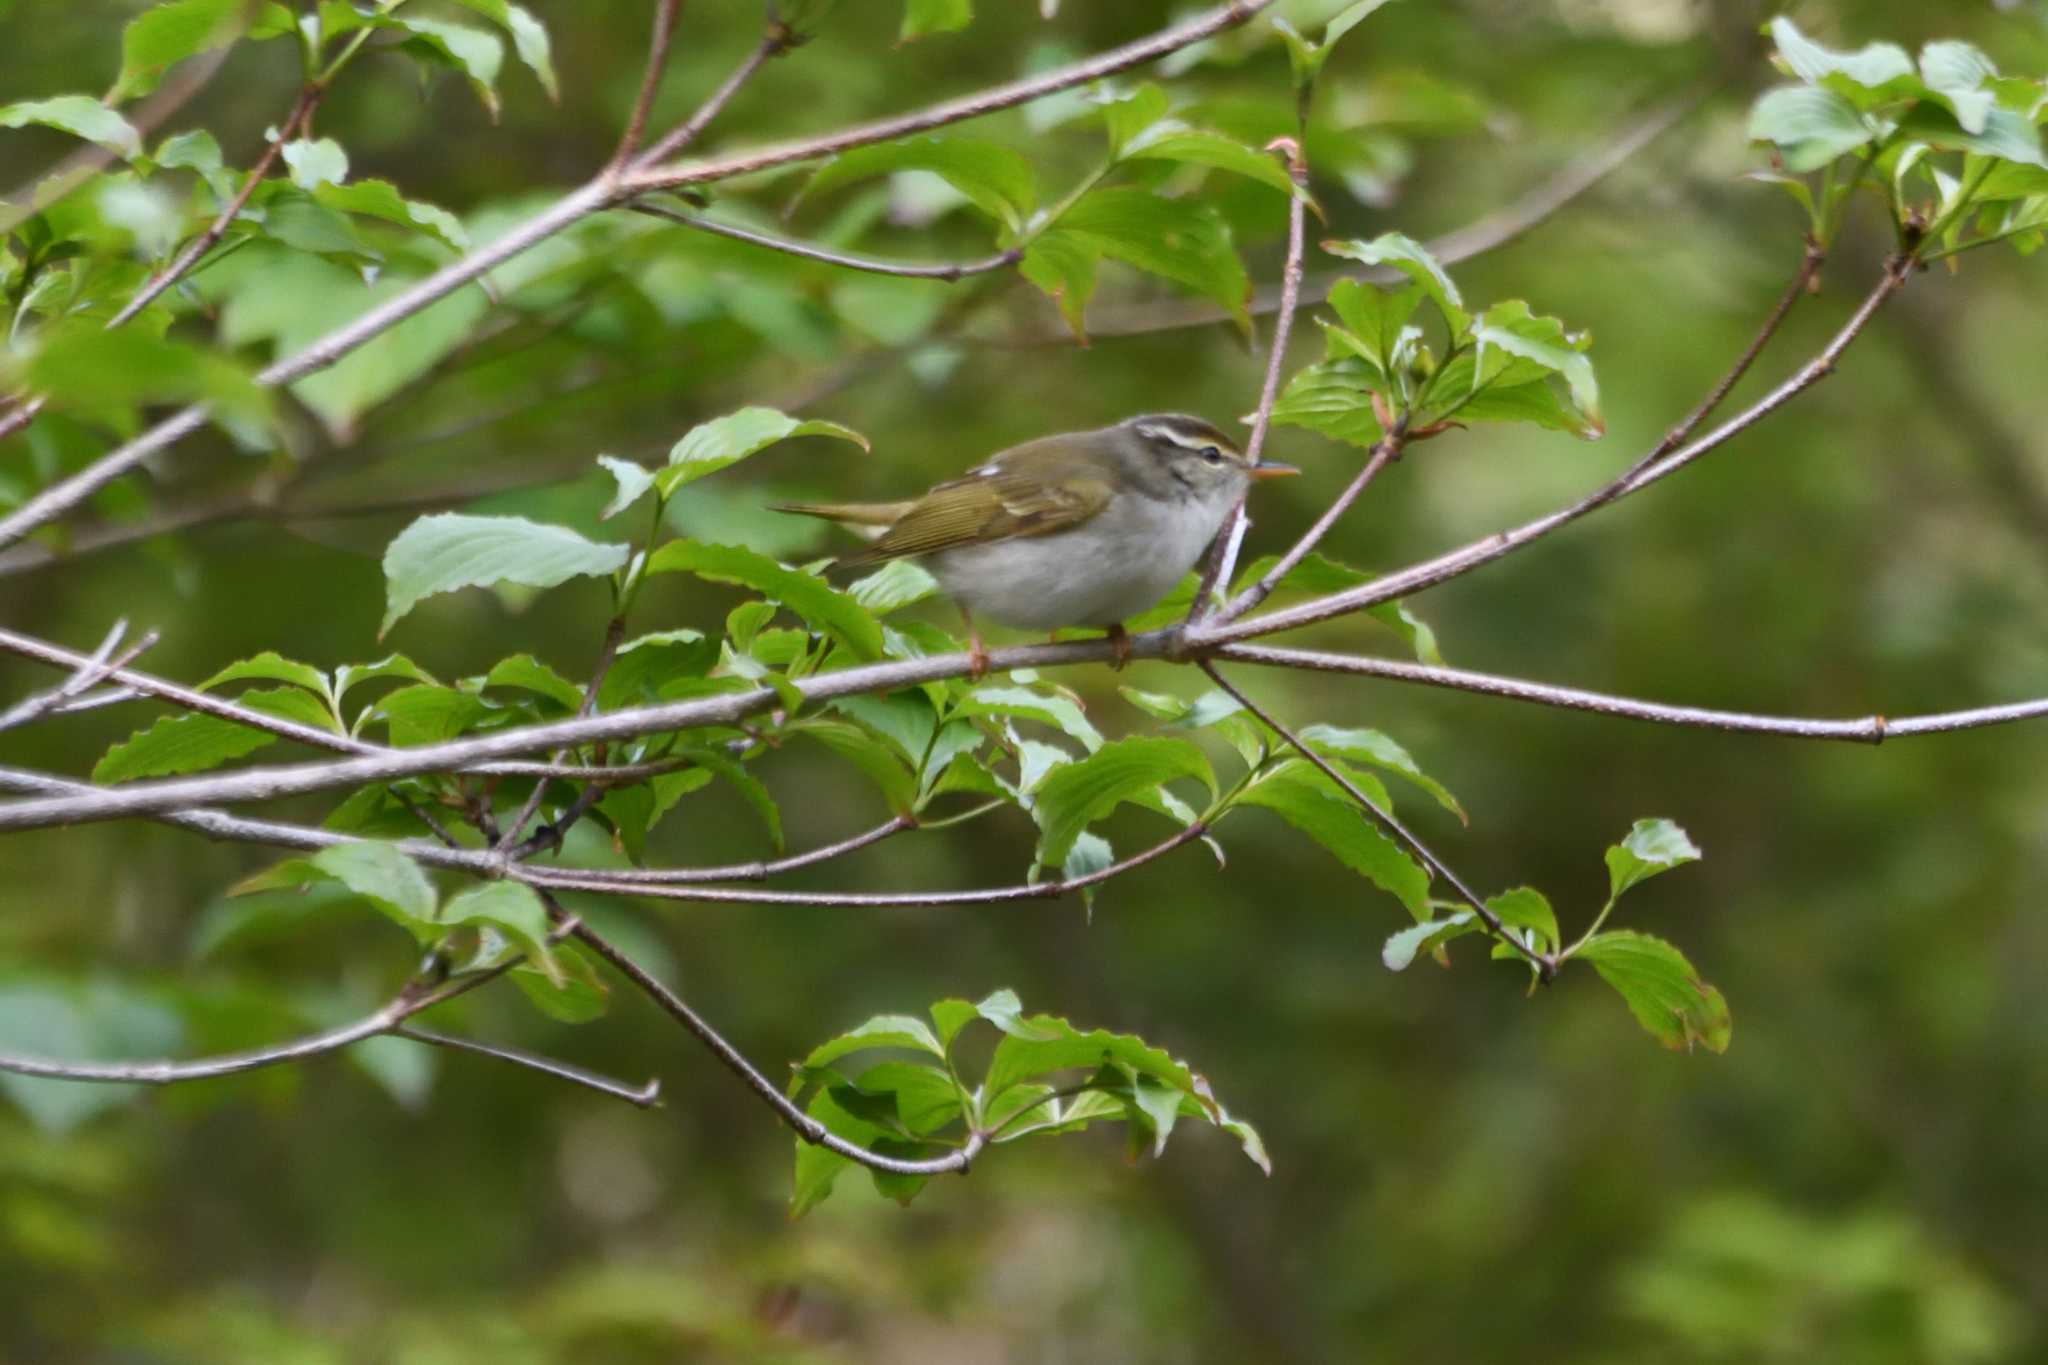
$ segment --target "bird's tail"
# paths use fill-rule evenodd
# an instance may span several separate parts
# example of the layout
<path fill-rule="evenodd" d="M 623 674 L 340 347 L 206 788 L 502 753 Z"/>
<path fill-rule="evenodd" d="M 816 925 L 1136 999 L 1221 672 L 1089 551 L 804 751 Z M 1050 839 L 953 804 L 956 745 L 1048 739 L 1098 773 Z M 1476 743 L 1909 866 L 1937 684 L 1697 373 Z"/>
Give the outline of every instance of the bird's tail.
<path fill-rule="evenodd" d="M 908 502 L 821 504 L 817 503 L 785 503 L 772 505 L 771 510 L 815 517 L 859 528 L 886 529 L 902 518 L 912 504 Z"/>

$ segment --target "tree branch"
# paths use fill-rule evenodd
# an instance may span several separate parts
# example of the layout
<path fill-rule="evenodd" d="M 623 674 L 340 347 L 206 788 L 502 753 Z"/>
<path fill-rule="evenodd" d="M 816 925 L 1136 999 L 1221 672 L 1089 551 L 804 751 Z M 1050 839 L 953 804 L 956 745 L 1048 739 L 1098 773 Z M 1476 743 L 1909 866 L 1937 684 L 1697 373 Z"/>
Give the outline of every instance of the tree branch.
<path fill-rule="evenodd" d="M 1509 930 L 1499 917 L 1435 853 L 1388 810 L 1376 802 L 1339 769 L 1298 737 L 1293 731 L 1227 680 L 1209 659 L 1199 665 L 1215 684 L 1285 739 L 1291 747 L 1323 773 L 1435 875 L 1442 877 L 1495 937 L 1510 944 L 1534 968 L 1541 980 L 1547 982 L 1555 978 L 1557 963 L 1553 958 L 1537 952 Z"/>
<path fill-rule="evenodd" d="M 936 279 L 951 282 L 969 276 L 990 273 L 1013 265 L 1023 257 L 1023 248 L 1013 248 L 976 261 L 926 264 L 899 263 L 880 258 L 840 252 L 763 233 L 643 201 L 628 205 L 633 211 L 778 252 L 857 271 L 908 278 Z"/>
<path fill-rule="evenodd" d="M 657 0 L 647 59 L 641 85 L 631 110 L 619 144 L 610 163 L 610 174 L 617 176 L 637 149 L 644 131 L 650 108 L 661 83 L 681 0 Z"/>
<path fill-rule="evenodd" d="M 324 86 L 311 82 L 303 87 L 286 119 L 244 178 L 243 184 L 207 228 L 192 240 L 165 268 L 154 275 L 106 325 L 109 330 L 123 325 L 185 275 L 222 237 L 269 172 L 287 142 L 293 139 L 309 122 L 324 92 Z"/>
<path fill-rule="evenodd" d="M 56 689 L 27 698 L 0 716 L 0 732 L 29 723 L 47 714 L 56 714 L 68 709 L 76 698 L 154 646 L 159 637 L 155 631 L 148 632 L 134 645 L 109 661 L 124 636 L 127 622 L 121 620 L 116 622 L 90 658 L 81 662 L 68 679 Z"/>
<path fill-rule="evenodd" d="M 635 1088 L 615 1079 L 566 1062 L 522 1049 L 400 1025 L 387 1030 L 393 1035 L 426 1044 L 488 1057 L 533 1070 L 612 1096 L 644 1109 L 660 1107 L 661 1082 L 653 1077 L 645 1085 Z"/>
<path fill-rule="evenodd" d="M 1272 411 L 1278 396 L 1303 276 L 1306 203 L 1309 175 L 1304 152 L 1299 140 L 1282 138 L 1269 147 L 1285 151 L 1289 176 L 1297 192 L 1291 197 L 1280 303 L 1265 376 L 1245 451 L 1247 464 L 1257 466 L 1269 430 Z M 1211 610 L 1211 599 L 1220 585 L 1227 592 L 1249 521 L 1245 512 L 1245 495 L 1240 495 L 1229 515 L 1224 532 L 1212 546 L 1184 622 L 1192 625 Z M 1306 94 L 1300 97 L 1306 110 Z"/>
<path fill-rule="evenodd" d="M 804 1112 L 673 991 L 588 926 L 578 924 L 572 935 L 609 963 L 681 1025 L 775 1113 L 780 1120 L 806 1142 L 823 1147 L 868 1168 L 901 1175 L 924 1176 L 966 1171 L 986 1141 L 985 1134 L 971 1132 L 964 1147 L 944 1157 L 927 1160 L 908 1160 L 881 1155 L 830 1133 L 826 1126 Z M 552 897 L 544 897 L 554 914 L 564 914 Z"/>
<path fill-rule="evenodd" d="M 1753 427 L 1827 376 L 1885 302 L 1903 286 L 1914 264 L 1910 258 L 1893 258 L 1875 286 L 1831 341 L 1799 371 L 1745 410 L 1688 445 L 1647 461 L 1639 460 L 1624 473 L 1568 507 L 1357 587 L 1215 629 L 1196 629 L 1191 633 L 1190 646 L 1214 646 L 1295 628 L 1364 609 L 1449 580 L 1525 546 L 1599 508 L 1652 485 Z M 1819 265 L 1809 253 L 1807 270 Z"/>
<path fill-rule="evenodd" d="M 1650 702 L 1484 673 L 1384 659 L 1233 643 L 1217 649 L 1215 657 L 1262 665 L 1383 678 L 1610 716 L 1675 726 L 1813 740 L 1880 744 L 1887 740 L 2014 722 L 2048 715 L 2048 698 L 1990 707 L 1899 718 L 1872 715 L 1859 718 L 1831 719 L 1754 714 Z"/>
<path fill-rule="evenodd" d="M 960 121 L 1033 100 L 1151 61 L 1246 21 L 1274 0 L 1232 0 L 1185 24 L 1063 68 L 907 114 L 799 142 L 783 144 L 693 166 L 664 170 L 647 165 L 694 138 L 759 65 L 787 44 L 788 32 L 776 27 L 687 123 L 664 138 L 633 164 L 641 168 L 616 179 L 603 173 L 510 231 L 257 374 L 258 385 L 275 388 L 325 368 L 384 331 L 583 218 L 644 191 L 707 182 L 819 156 Z M 0 520 L 0 550 L 72 510 L 98 490 L 202 426 L 208 417 L 206 404 L 183 409 L 74 474 L 43 489 Z"/>

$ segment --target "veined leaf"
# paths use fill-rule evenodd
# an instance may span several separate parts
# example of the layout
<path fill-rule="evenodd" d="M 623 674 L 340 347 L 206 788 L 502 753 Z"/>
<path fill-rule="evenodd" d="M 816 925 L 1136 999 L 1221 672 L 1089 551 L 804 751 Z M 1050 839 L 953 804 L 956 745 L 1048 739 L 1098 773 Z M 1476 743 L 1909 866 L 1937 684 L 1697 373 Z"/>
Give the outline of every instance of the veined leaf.
<path fill-rule="evenodd" d="M 855 599 L 830 587 L 823 579 L 788 567 L 744 547 L 700 544 L 678 539 L 663 546 L 648 559 L 647 573 L 687 571 L 706 579 L 748 587 L 781 604 L 831 636 L 864 662 L 884 657 L 880 624 Z"/>
<path fill-rule="evenodd" d="M 1019 153 L 998 143 L 972 138 L 921 136 L 846 151 L 821 167 L 804 187 L 803 196 L 820 194 L 856 181 L 904 170 L 924 170 L 938 175 L 977 206 L 1013 232 L 1019 230 L 1036 204 L 1035 180 L 1030 165 Z"/>
<path fill-rule="evenodd" d="M 1703 856 L 1683 829 L 1668 819 L 1637 820 L 1621 844 L 1608 848 L 1605 857 L 1610 876 L 1611 896 L 1618 897 L 1642 881 L 1683 864 L 1699 860 Z"/>
<path fill-rule="evenodd" d="M 1298 759 L 1280 764 L 1244 789 L 1233 804 L 1256 806 L 1274 811 L 1356 872 L 1400 901 L 1417 920 L 1429 919 L 1429 873 L 1375 826 L 1372 817 L 1307 761 Z M 1386 796 L 1375 780 L 1362 774 L 1347 774 L 1386 810 Z"/>
<path fill-rule="evenodd" d="M 1443 267 L 1422 244 L 1400 232 L 1390 232 L 1372 240 L 1327 241 L 1322 248 L 1331 254 L 1370 265 L 1388 265 L 1409 276 L 1439 308 L 1454 334 L 1462 331 L 1466 318 L 1461 294 Z"/>
<path fill-rule="evenodd" d="M 1697 1043 L 1717 1053 L 1726 1051 L 1732 1032 L 1732 1021 L 1724 998 L 1718 990 L 1704 982 L 1681 952 L 1663 940 L 1631 931 L 1611 931 L 1595 935 L 1578 951 L 1621 996 L 1639 1022 L 1666 1048 L 1688 1051 Z"/>
<path fill-rule="evenodd" d="M 0 107 L 0 127 L 41 126 L 72 134 L 105 147 L 127 159 L 141 154 L 140 134 L 119 113 L 87 95 L 61 95 L 43 99 L 20 101 Z"/>
<path fill-rule="evenodd" d="M 1186 741 L 1147 737 L 1134 737 L 1106 744 L 1085 758 L 1059 766 L 1041 781 L 1034 794 L 1032 813 L 1041 830 L 1037 861 L 1048 868 L 1062 865 L 1081 832 L 1123 802 L 1137 799 L 1173 779 L 1196 778 L 1215 791 L 1215 779 L 1201 750 Z"/>
<path fill-rule="evenodd" d="M 275 734 L 202 713 L 166 717 L 110 748 L 93 769 L 93 781 L 108 784 L 146 777 L 169 776 L 209 769 L 277 742 Z M 333 730 L 335 723 L 324 700 L 295 686 L 247 691 L 236 699 L 239 706 L 315 728 Z"/>
<path fill-rule="evenodd" d="M 666 466 L 655 473 L 655 481 L 663 497 L 670 496 L 678 487 L 723 469 L 779 441 L 803 436 L 827 436 L 857 444 L 865 451 L 871 447 L 862 435 L 840 424 L 822 420 L 799 421 L 769 407 L 749 407 L 691 428 L 671 449 Z"/>
<path fill-rule="evenodd" d="M 165 69 L 198 53 L 233 42 L 241 34 L 243 18 L 250 7 L 245 0 L 175 0 L 153 6 L 126 24 L 122 36 L 122 68 L 108 99 L 112 103 L 151 93 Z"/>
<path fill-rule="evenodd" d="M 509 582 L 537 588 L 552 587 L 578 576 L 603 576 L 623 567 L 629 552 L 625 545 L 595 543 L 564 527 L 543 525 L 518 517 L 488 517 L 446 513 L 420 517 L 395 538 L 385 553 L 383 564 L 389 601 L 380 636 L 427 596 L 463 588 Z"/>

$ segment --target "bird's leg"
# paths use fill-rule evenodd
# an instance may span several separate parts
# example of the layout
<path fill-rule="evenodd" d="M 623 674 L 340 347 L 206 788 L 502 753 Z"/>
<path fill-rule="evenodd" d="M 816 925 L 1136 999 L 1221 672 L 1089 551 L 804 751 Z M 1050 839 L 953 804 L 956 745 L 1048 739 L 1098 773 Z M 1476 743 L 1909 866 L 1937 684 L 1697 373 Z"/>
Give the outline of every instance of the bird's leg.
<path fill-rule="evenodd" d="M 961 604 L 960 610 L 968 635 L 970 666 L 968 676 L 970 683 L 977 683 L 987 676 L 990 665 L 989 656 L 968 608 Z"/>
<path fill-rule="evenodd" d="M 1112 663 L 1113 669 L 1120 671 L 1127 667 L 1132 657 L 1131 637 L 1120 622 L 1107 627 L 1107 638 L 1112 647 L 1114 655 Z"/>

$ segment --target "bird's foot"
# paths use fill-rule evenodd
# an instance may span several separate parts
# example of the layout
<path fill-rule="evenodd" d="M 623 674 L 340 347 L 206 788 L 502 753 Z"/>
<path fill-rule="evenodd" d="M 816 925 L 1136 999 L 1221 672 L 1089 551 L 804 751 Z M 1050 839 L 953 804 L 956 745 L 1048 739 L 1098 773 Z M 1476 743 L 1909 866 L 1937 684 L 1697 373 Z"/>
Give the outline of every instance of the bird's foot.
<path fill-rule="evenodd" d="M 1108 627 L 1107 637 L 1113 649 L 1112 669 L 1121 671 L 1128 666 L 1132 657 L 1131 637 L 1121 623 Z"/>
<path fill-rule="evenodd" d="M 970 662 L 968 676 L 969 683 L 978 683 L 986 677 L 991 667 L 989 654 L 977 630 L 970 626 L 969 631 L 969 658 Z"/>

